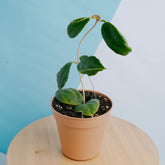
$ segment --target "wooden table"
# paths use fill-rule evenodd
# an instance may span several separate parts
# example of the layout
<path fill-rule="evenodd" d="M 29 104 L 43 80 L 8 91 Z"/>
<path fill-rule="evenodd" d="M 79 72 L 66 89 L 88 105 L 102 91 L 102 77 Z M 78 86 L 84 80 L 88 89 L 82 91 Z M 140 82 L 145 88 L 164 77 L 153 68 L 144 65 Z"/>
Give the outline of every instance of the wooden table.
<path fill-rule="evenodd" d="M 92 160 L 84 161 L 75 161 L 67 158 L 62 154 L 55 120 L 54 120 L 53 116 L 50 116 L 37 121 L 31 124 L 20 131 L 12 141 L 8 149 L 7 156 L 7 165 L 159 165 L 159 160 L 157 151 L 155 146 L 152 141 L 144 132 L 134 125 L 128 122 L 123 120 L 116 117 L 111 116 L 107 125 L 100 154 Z"/>

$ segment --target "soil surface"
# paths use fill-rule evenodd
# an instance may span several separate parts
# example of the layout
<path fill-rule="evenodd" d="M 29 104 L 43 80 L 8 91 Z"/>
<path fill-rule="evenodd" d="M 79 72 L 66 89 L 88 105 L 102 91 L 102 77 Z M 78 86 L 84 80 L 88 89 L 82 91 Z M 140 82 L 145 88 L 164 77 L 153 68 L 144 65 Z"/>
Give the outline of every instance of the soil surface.
<path fill-rule="evenodd" d="M 89 116 L 85 116 L 81 114 L 83 113 L 74 111 L 75 107 L 76 106 L 66 104 L 59 102 L 55 97 L 52 103 L 53 108 L 58 112 L 64 115 L 71 116 L 69 117 L 83 118 L 81 117 L 86 118 L 92 118 Z M 96 117 L 104 114 L 109 111 L 112 106 L 112 103 L 105 97 L 101 95 L 97 94 L 95 94 L 95 96 L 93 92 L 85 91 L 85 94 L 86 102 L 91 99 L 97 98 L 100 102 L 100 106 L 98 110 L 94 115 L 94 117 Z M 80 92 L 81 94 L 83 93 L 81 92 Z"/>

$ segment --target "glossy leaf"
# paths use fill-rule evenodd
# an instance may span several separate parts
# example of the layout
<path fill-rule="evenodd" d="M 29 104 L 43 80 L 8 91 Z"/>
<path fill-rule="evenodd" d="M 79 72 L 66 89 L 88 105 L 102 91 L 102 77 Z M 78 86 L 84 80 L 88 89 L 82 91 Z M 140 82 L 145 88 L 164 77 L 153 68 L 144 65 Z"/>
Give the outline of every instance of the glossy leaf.
<path fill-rule="evenodd" d="M 91 76 L 95 75 L 98 71 L 101 71 L 105 69 L 105 68 L 101 63 L 99 59 L 98 59 L 94 56 L 87 56 L 85 55 L 80 57 L 80 62 L 77 66 L 78 71 L 83 74 L 88 74 L 86 75 Z"/>
<path fill-rule="evenodd" d="M 74 38 L 75 37 L 81 32 L 85 25 L 89 22 L 90 18 L 88 17 L 84 17 L 76 19 L 71 22 L 70 23 L 67 28 L 67 32 L 70 38 Z"/>
<path fill-rule="evenodd" d="M 92 99 L 87 102 L 85 103 L 87 104 L 82 104 L 75 107 L 75 111 L 79 112 L 83 112 L 81 113 L 86 116 L 90 116 L 93 117 L 95 113 L 96 113 L 100 105 L 99 100 L 97 99 Z"/>
<path fill-rule="evenodd" d="M 102 36 L 108 47 L 112 49 L 112 50 L 118 54 L 126 56 L 124 55 L 126 55 L 133 50 L 129 47 L 127 42 L 123 35 L 122 35 L 114 25 L 108 22 L 105 22 L 102 26 L 101 30 L 102 34 Z"/>
<path fill-rule="evenodd" d="M 56 99 L 62 103 L 68 104 L 71 105 L 78 105 L 82 104 L 83 100 L 83 97 L 80 92 L 79 93 L 76 89 L 70 88 L 66 88 L 68 89 L 61 89 L 57 90 L 56 95 L 55 93 L 55 97 L 58 98 Z"/>
<path fill-rule="evenodd" d="M 63 88 L 67 81 L 69 75 L 71 64 L 72 66 L 72 62 L 69 62 L 63 66 L 57 74 L 57 79 L 58 87 L 59 89 Z"/>

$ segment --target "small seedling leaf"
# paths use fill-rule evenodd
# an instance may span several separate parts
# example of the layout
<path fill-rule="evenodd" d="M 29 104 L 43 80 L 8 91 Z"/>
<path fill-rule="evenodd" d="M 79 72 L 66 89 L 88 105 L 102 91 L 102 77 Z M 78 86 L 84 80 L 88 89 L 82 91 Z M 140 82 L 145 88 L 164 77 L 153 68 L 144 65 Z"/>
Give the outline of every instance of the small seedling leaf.
<path fill-rule="evenodd" d="M 123 35 L 122 35 L 114 25 L 108 22 L 104 22 L 106 23 L 103 23 L 101 30 L 102 36 L 108 47 L 112 49 L 112 50 L 118 54 L 125 56 L 126 55 L 133 50 L 129 47 L 127 42 Z"/>
<path fill-rule="evenodd" d="M 105 68 L 101 63 L 99 59 L 94 56 L 87 56 L 85 55 L 80 57 L 80 62 L 77 66 L 78 71 L 83 74 L 88 74 L 86 75 L 91 76 L 95 75 L 98 71 L 101 71 L 105 69 Z"/>
<path fill-rule="evenodd" d="M 69 62 L 63 66 L 57 74 L 57 78 L 58 88 L 60 89 L 64 87 L 68 79 L 69 74 L 71 65 L 72 65 L 72 62 Z"/>
<path fill-rule="evenodd" d="M 67 28 L 67 32 L 70 38 L 74 38 L 75 37 L 81 32 L 85 25 L 89 22 L 90 18 L 91 17 L 84 17 L 76 19 L 71 22 L 70 23 Z"/>
<path fill-rule="evenodd" d="M 97 111 L 100 105 L 99 100 L 97 99 L 92 99 L 87 102 L 85 103 L 87 104 L 81 104 L 75 107 L 75 111 L 79 112 L 83 112 L 81 113 L 86 116 L 91 116 L 92 118 Z"/>
<path fill-rule="evenodd" d="M 61 89 L 57 90 L 56 95 L 55 93 L 55 97 L 58 98 L 56 99 L 62 103 L 68 104 L 71 105 L 78 105 L 82 104 L 83 100 L 83 97 L 80 92 L 79 92 L 75 89 L 71 88 L 67 88 L 65 89 Z"/>

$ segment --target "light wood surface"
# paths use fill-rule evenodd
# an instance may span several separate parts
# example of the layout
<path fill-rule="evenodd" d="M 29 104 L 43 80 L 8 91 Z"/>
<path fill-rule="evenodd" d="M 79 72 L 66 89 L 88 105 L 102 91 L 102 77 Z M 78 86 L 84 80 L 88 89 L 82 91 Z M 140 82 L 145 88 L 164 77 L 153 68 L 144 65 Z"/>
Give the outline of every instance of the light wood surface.
<path fill-rule="evenodd" d="M 63 156 L 61 150 L 59 138 L 55 120 L 52 115 L 37 121 L 33 123 L 26 127 L 18 133 L 11 143 L 8 150 L 7 155 L 7 165 L 159 165 L 159 160 L 157 151 L 155 146 L 152 141 L 144 132 L 134 125 L 128 122 L 123 120 L 116 117 L 111 116 L 109 120 L 106 128 L 102 146 L 100 154 L 92 160 L 84 161 L 74 161 Z"/>

